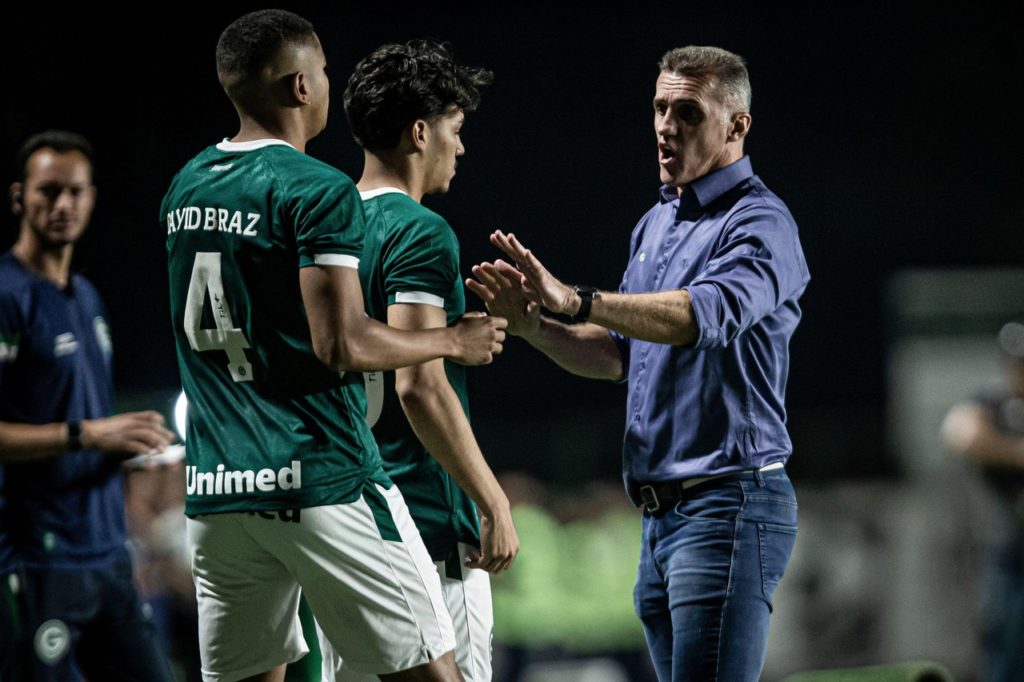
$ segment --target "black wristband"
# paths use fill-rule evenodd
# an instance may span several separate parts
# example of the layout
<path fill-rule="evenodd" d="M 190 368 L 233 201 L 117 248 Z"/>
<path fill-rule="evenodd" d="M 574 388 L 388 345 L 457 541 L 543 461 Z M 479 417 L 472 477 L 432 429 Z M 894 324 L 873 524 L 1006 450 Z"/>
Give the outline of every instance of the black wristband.
<path fill-rule="evenodd" d="M 576 285 L 575 290 L 581 301 L 580 307 L 576 314 L 572 316 L 573 321 L 577 323 L 586 322 L 590 314 L 593 300 L 598 297 L 598 292 L 595 287 L 582 285 Z"/>
<path fill-rule="evenodd" d="M 74 451 L 82 449 L 81 432 L 81 421 L 77 420 L 69 420 L 67 423 L 67 445 L 69 451 Z"/>

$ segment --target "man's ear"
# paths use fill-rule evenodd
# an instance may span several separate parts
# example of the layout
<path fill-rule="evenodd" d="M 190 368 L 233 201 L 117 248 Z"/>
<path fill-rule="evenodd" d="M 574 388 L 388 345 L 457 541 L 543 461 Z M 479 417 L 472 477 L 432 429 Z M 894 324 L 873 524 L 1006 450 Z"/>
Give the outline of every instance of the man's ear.
<path fill-rule="evenodd" d="M 309 104 L 311 100 L 308 84 L 302 71 L 298 71 L 288 75 L 290 91 L 294 100 L 301 104 Z"/>
<path fill-rule="evenodd" d="M 748 133 L 752 122 L 752 118 L 750 114 L 746 112 L 741 112 L 733 116 L 730 130 L 727 138 L 729 142 L 734 142 L 742 140 Z"/>
<path fill-rule="evenodd" d="M 23 183 L 19 182 L 13 182 L 9 189 L 9 197 L 11 205 L 11 210 L 14 215 L 20 216 L 23 211 Z"/>
<path fill-rule="evenodd" d="M 415 148 L 421 151 L 425 149 L 430 132 L 428 123 L 422 119 L 418 119 L 411 124 L 409 131 L 409 138 Z"/>

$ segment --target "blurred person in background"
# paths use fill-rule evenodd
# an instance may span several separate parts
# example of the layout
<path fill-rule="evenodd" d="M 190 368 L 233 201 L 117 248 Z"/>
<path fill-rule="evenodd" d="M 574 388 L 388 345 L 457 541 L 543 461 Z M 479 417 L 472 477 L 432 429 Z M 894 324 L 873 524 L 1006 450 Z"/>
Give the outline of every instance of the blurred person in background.
<path fill-rule="evenodd" d="M 126 503 L 128 527 L 136 573 L 136 583 L 143 599 L 151 608 L 151 618 L 163 641 L 178 682 L 201 682 L 198 646 L 198 622 L 185 527 L 184 501 L 185 481 L 184 464 L 179 460 L 162 466 L 141 465 L 129 468 L 126 477 Z"/>
<path fill-rule="evenodd" d="M 17 179 L 10 187 L 11 209 L 18 221 L 19 234 L 13 247 L 0 258 L 0 475 L 0 540 L 15 578 L 8 588 L 18 613 L 17 680 L 77 680 L 79 669 L 89 680 L 171 680 L 171 673 L 154 628 L 145 613 L 134 583 L 126 529 L 123 463 L 127 456 L 163 451 L 176 439 L 157 410 L 113 414 L 111 337 L 105 307 L 92 283 L 70 270 L 74 246 L 87 228 L 95 202 L 91 144 L 79 134 L 52 129 L 26 139 L 17 156 Z"/>
<path fill-rule="evenodd" d="M 988 682 L 1008 682 L 1024 680 L 1024 317 L 1007 322 L 1002 326 L 997 337 L 1005 378 L 1000 386 L 983 390 L 951 408 L 944 419 L 942 433 L 945 442 L 950 449 L 977 467 L 987 487 L 994 492 L 1002 518 L 988 550 L 983 606 L 983 681 Z"/>

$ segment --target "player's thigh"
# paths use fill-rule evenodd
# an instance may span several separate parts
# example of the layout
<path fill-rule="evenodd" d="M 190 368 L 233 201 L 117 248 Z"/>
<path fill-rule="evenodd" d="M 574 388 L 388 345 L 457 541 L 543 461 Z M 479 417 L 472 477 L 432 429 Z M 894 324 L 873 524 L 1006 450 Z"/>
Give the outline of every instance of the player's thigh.
<path fill-rule="evenodd" d="M 349 504 L 302 509 L 303 542 L 288 559 L 324 636 L 346 668 L 363 673 L 385 674 L 418 666 L 435 659 L 455 647 L 451 621 L 442 595 L 439 577 L 397 489 L 368 485 L 359 499 Z"/>
<path fill-rule="evenodd" d="M 485 570 L 466 567 L 467 554 L 472 548 L 460 542 L 457 555 L 453 555 L 453 561 L 436 563 L 447 608 L 452 619 L 456 642 L 455 653 L 456 662 L 466 682 L 488 682 L 492 676 L 492 649 L 493 617 L 490 578 Z"/>
<path fill-rule="evenodd" d="M 197 600 L 200 650 L 204 679 L 239 679 L 298 659 L 307 652 L 298 615 L 300 590 L 294 577 L 269 545 L 280 544 L 276 537 L 280 535 L 282 522 L 246 512 L 202 516 L 188 519 L 187 526 Z"/>

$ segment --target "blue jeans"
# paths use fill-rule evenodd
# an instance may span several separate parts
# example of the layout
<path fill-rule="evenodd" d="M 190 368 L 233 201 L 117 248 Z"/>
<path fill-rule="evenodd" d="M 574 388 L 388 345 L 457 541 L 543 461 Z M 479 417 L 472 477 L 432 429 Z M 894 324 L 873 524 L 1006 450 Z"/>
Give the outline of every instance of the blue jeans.
<path fill-rule="evenodd" d="M 688 489 L 686 497 L 666 512 L 653 515 L 644 512 L 642 545 L 634 597 L 635 609 L 643 624 L 649 649 L 660 682 L 757 681 L 764 664 L 773 594 L 790 559 L 797 532 L 797 503 L 791 483 L 783 468 L 774 471 L 748 473 L 716 480 Z"/>

